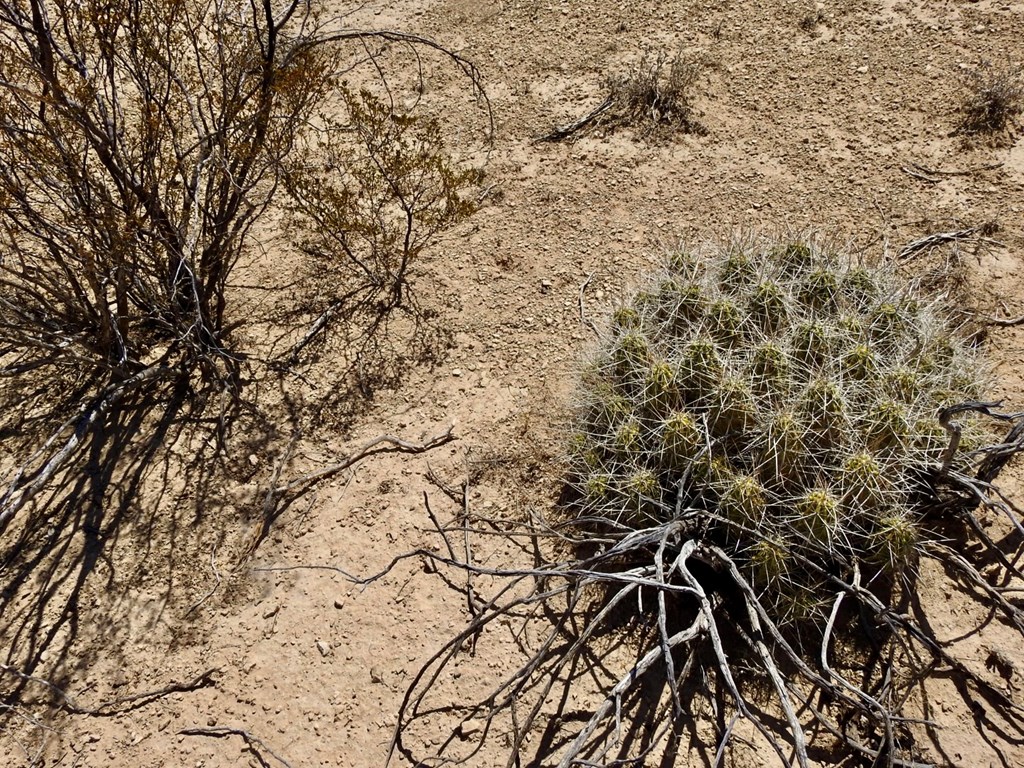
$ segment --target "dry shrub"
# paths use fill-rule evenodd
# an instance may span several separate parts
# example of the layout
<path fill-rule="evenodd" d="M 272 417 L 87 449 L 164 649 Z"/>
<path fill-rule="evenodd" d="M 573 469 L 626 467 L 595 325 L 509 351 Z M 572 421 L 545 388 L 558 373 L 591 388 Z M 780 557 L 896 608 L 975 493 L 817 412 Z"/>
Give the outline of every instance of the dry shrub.
<path fill-rule="evenodd" d="M 474 208 L 462 195 L 474 178 L 450 159 L 438 120 L 404 114 L 389 101 L 345 86 L 345 76 L 391 96 L 385 80 L 403 50 L 414 67 L 431 50 L 480 85 L 474 66 L 433 42 L 403 33 L 354 30 L 320 16 L 307 0 L 212 3 L 205 0 L 0 0 L 0 607 L 5 663 L 0 669 L 0 731 L 23 716 L 25 686 L 59 686 L 69 658 L 88 666 L 92 649 L 77 632 L 90 621 L 106 628 L 105 610 L 82 600 L 99 578 L 102 591 L 136 591 L 148 568 L 168 568 L 164 597 L 177 596 L 200 542 L 212 527 L 229 542 L 244 513 L 260 515 L 243 559 L 295 495 L 279 478 L 304 427 L 322 428 L 308 401 L 326 390 L 352 414 L 364 403 L 340 357 L 379 375 L 375 357 L 394 315 L 409 316 L 417 328 L 427 312 L 417 306 L 413 273 L 432 237 Z M 304 375 L 332 332 L 330 374 Z M 266 487 L 262 504 L 235 492 L 241 483 Z M 282 250 L 290 240 L 293 260 L 264 250 L 268 232 Z"/>
<path fill-rule="evenodd" d="M 1013 65 L 997 66 L 984 61 L 979 68 L 968 72 L 964 82 L 966 93 L 960 108 L 961 117 L 956 133 L 970 136 L 978 135 L 1005 139 L 1014 128 L 1018 117 L 1024 110 L 1024 81 L 1019 67 Z"/>
<path fill-rule="evenodd" d="M 604 84 L 607 96 L 602 103 L 590 112 L 574 121 L 537 138 L 537 142 L 574 140 L 584 135 L 601 132 L 607 133 L 624 128 L 632 128 L 638 138 L 656 142 L 665 141 L 678 133 L 703 135 L 708 131 L 699 120 L 693 102 L 693 90 L 704 68 L 701 58 L 680 52 L 670 59 L 662 51 L 654 55 L 647 51 L 636 66 L 626 74 L 608 77 Z"/>
<path fill-rule="evenodd" d="M 609 130 L 626 127 L 635 128 L 639 137 L 651 139 L 664 139 L 675 133 L 705 134 L 706 129 L 697 118 L 693 102 L 693 90 L 704 68 L 699 60 L 680 51 L 670 59 L 663 53 L 645 53 L 636 67 L 626 74 L 610 77 L 606 82 L 611 106 L 597 124 Z"/>
<path fill-rule="evenodd" d="M 198 411 L 215 402 L 221 424 L 241 406 L 245 385 L 268 372 L 267 362 L 286 367 L 332 323 L 362 326 L 349 336 L 362 342 L 387 330 L 387 316 L 411 304 L 409 270 L 433 235 L 471 212 L 459 194 L 473 178 L 452 166 L 436 122 L 401 115 L 389 104 L 347 90 L 341 76 L 351 70 L 346 42 L 364 49 L 368 40 L 438 50 L 476 82 L 473 66 L 428 40 L 398 33 L 333 30 L 310 3 L 292 0 L 242 6 L 171 0 L 148 3 L 44 1 L 0 4 L 0 255 L 0 427 L 41 451 L 17 462 L 0 487 L 0 529 L 65 467 L 80 457 L 89 436 L 129 401 L 146 407 L 184 396 Z M 301 341 L 276 360 L 241 330 L 260 321 L 239 308 L 232 286 L 240 264 L 257 262 L 261 249 L 253 227 L 290 208 L 297 225 L 291 232 L 331 288 L 311 322 Z"/>

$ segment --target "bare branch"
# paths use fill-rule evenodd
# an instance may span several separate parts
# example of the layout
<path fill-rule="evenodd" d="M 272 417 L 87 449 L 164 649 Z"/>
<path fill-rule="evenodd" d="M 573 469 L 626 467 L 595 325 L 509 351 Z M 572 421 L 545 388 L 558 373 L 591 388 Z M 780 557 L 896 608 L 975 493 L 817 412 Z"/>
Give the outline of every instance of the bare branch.
<path fill-rule="evenodd" d="M 290 763 L 270 749 L 262 739 L 245 730 L 231 727 L 193 727 L 178 731 L 179 735 L 207 736 L 217 738 L 223 738 L 231 736 L 238 736 L 242 737 L 251 751 L 265 768 L 269 765 L 258 751 L 262 750 L 286 768 L 292 768 Z"/>

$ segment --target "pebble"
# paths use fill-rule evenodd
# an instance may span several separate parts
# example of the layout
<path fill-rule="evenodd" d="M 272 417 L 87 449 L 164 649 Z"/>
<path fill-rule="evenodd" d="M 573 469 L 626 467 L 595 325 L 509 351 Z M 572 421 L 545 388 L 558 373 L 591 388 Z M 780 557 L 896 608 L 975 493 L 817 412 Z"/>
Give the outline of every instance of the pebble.
<path fill-rule="evenodd" d="M 460 737 L 466 738 L 481 731 L 482 729 L 482 724 L 479 720 L 469 719 L 462 722 L 459 728 Z"/>
<path fill-rule="evenodd" d="M 326 642 L 322 640 L 316 641 L 316 646 L 322 657 L 328 656 L 331 650 L 331 646 Z"/>

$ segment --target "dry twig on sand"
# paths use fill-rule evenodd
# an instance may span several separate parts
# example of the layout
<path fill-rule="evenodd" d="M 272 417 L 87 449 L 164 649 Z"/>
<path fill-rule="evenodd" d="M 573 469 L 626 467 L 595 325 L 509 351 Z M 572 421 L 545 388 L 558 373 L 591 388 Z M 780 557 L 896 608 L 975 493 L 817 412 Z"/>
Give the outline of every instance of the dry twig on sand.
<path fill-rule="evenodd" d="M 420 454 L 446 444 L 456 439 L 452 426 L 421 443 L 412 443 L 392 435 L 380 435 L 364 443 L 352 453 L 325 467 L 283 483 L 279 483 L 283 462 L 275 469 L 271 486 L 264 496 L 260 521 L 253 534 L 250 542 L 244 549 L 240 561 L 248 559 L 267 536 L 273 523 L 292 503 L 318 484 L 330 479 L 368 457 L 382 453 Z"/>
<path fill-rule="evenodd" d="M 105 701 L 94 707 L 87 707 L 80 704 L 66 692 L 52 683 L 42 678 L 26 674 L 8 665 L 0 665 L 0 674 L 9 674 L 23 681 L 39 685 L 51 692 L 56 699 L 57 707 L 71 714 L 107 717 L 118 715 L 145 705 L 161 697 L 174 693 L 195 691 L 215 684 L 214 675 L 220 670 L 211 668 L 189 681 L 173 683 L 158 689 L 131 695 L 118 697 Z"/>
<path fill-rule="evenodd" d="M 177 732 L 181 735 L 206 736 L 217 738 L 223 738 L 233 736 L 239 736 L 245 740 L 248 750 L 252 752 L 263 768 L 269 768 L 270 764 L 263 757 L 260 750 L 265 752 L 286 768 L 292 768 L 291 764 L 268 747 L 264 741 L 246 730 L 230 727 L 197 727 L 183 729 Z"/>

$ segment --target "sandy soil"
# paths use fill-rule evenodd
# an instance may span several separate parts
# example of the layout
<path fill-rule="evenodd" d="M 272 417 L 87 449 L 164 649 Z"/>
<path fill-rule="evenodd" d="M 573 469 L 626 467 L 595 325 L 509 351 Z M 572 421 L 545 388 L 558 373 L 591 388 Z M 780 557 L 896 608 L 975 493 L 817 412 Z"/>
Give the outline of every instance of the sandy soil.
<path fill-rule="evenodd" d="M 486 167 L 489 193 L 481 210 L 432 247 L 421 282 L 454 332 L 455 345 L 437 368 L 414 368 L 395 390 L 380 392 L 349 434 L 307 434 L 283 476 L 314 470 L 382 432 L 421 441 L 453 424 L 458 440 L 424 455 L 372 457 L 288 509 L 250 560 L 238 564 L 278 448 L 252 451 L 252 471 L 232 488 L 162 499 L 169 525 L 142 528 L 125 519 L 121 535 L 77 584 L 74 617 L 54 598 L 32 623 L 10 619 L 33 601 L 32 584 L 20 584 L 0 633 L 4 648 L 35 644 L 44 671 L 84 709 L 210 675 L 192 689 L 142 700 L 117 715 L 53 713 L 31 703 L 48 692 L 28 685 L 24 715 L 42 719 L 45 732 L 17 717 L 0 737 L 0 761 L 8 765 L 211 767 L 260 764 L 241 738 L 186 735 L 185 728 L 244 729 L 292 766 L 383 766 L 402 695 L 421 664 L 468 620 L 465 599 L 412 558 L 364 589 L 323 565 L 366 576 L 404 551 L 439 547 L 423 499 L 443 521 L 460 510 L 424 476 L 430 468 L 453 485 L 470 478 L 470 504 L 497 517 L 550 509 L 557 494 L 559 443 L 577 365 L 593 339 L 578 310 L 582 284 L 585 316 L 597 319 L 679 238 L 700 240 L 742 229 L 819 228 L 876 255 L 931 233 L 996 222 L 995 244 L 960 252 L 978 310 L 1005 317 L 1024 314 L 1024 141 L 1000 147 L 953 137 L 964 67 L 1023 59 L 1024 2 L 848 0 L 833 3 L 712 1 L 608 3 L 535 0 L 408 0 L 363 8 L 353 20 L 431 36 L 474 61 L 483 71 L 498 127 Z M 707 63 L 695 101 L 708 134 L 656 145 L 634 141 L 628 131 L 561 144 L 533 144 L 530 139 L 600 104 L 604 77 L 627 70 L 646 49 L 697 54 Z M 937 737 L 920 736 L 923 756 L 941 765 L 1024 765 L 1024 747 L 978 721 L 946 680 L 930 688 Z M 1006 688 L 1017 690 L 1024 670 L 1018 635 L 978 614 L 971 601 L 944 587 L 941 574 L 926 574 L 924 596 L 935 603 L 938 631 L 973 668 L 982 669 L 994 651 L 1010 661 Z M 440 682 L 440 693 L 454 701 L 482 693 L 520 661 L 511 640 L 497 631 L 482 639 L 486 649 Z M 479 114 L 461 79 L 442 63 L 429 64 L 424 108 L 449 116 L 457 140 L 479 148 Z M 993 329 L 987 347 L 995 369 L 994 395 L 1024 407 L 1024 329 Z M 518 557 L 509 545 L 482 544 L 478 561 L 505 566 Z M 472 764 L 503 765 L 502 737 L 496 734 Z M 938 172 L 999 166 L 925 181 L 904 171 L 911 162 Z M 730 764 L 757 765 L 771 756 L 739 747 Z M 440 722 L 423 740 L 437 744 L 447 735 Z M 1012 469 L 1004 480 L 1014 490 L 1019 472 Z"/>

